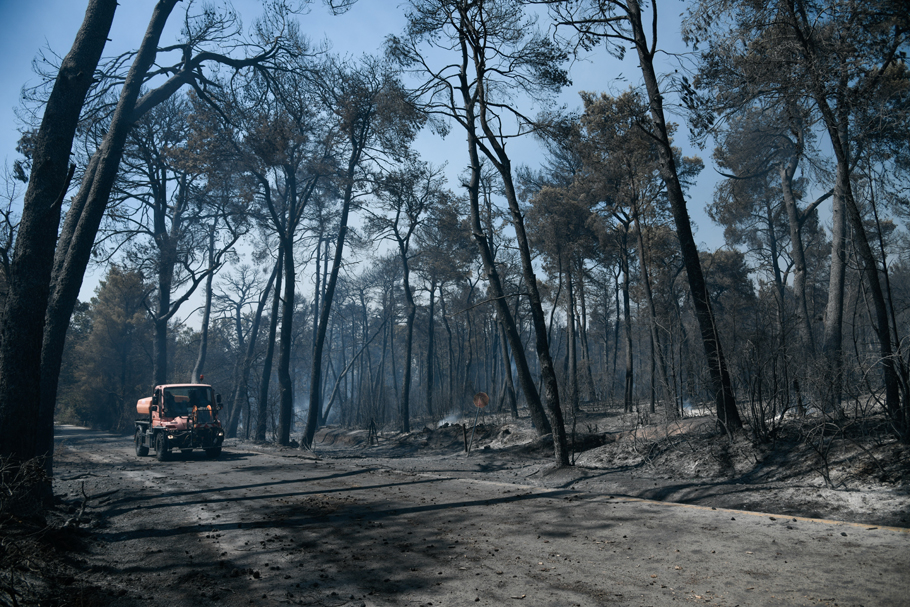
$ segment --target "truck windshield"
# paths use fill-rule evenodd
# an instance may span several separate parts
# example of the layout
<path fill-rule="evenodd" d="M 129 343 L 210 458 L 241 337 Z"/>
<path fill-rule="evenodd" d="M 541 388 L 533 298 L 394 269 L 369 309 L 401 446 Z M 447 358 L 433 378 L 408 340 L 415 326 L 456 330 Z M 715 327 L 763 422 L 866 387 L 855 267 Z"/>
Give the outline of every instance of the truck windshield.
<path fill-rule="evenodd" d="M 204 417 L 207 421 L 211 416 L 211 408 L 212 402 L 211 387 L 182 387 L 164 388 L 164 404 L 165 414 L 171 417 L 192 415 L 195 406 L 201 422 Z"/>

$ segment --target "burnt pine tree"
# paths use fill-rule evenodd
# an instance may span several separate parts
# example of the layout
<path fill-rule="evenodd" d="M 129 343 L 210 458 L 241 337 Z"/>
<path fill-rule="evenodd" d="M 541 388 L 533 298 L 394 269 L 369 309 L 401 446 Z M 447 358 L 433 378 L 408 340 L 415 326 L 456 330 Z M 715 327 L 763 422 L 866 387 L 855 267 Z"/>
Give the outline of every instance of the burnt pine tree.
<path fill-rule="evenodd" d="M 652 412 L 655 408 L 655 385 L 658 378 L 665 394 L 665 412 L 670 417 L 676 416 L 677 408 L 670 398 L 673 388 L 669 379 L 650 276 L 651 254 L 645 242 L 646 222 L 656 223 L 664 219 L 669 220 L 664 182 L 660 174 L 660 159 L 654 139 L 642 126 L 648 123 L 648 106 L 639 93 L 629 91 L 618 96 L 582 94 L 585 110 L 580 120 L 584 136 L 581 146 L 584 168 L 577 180 L 586 194 L 605 205 L 603 210 L 613 214 L 617 226 L 624 224 L 634 238 L 637 253 L 640 286 L 647 304 L 651 337 L 652 367 Z M 699 158 L 682 158 L 679 149 L 674 149 L 680 180 L 684 186 L 699 173 L 703 165 Z M 620 260 L 626 257 L 621 246 Z"/>
<path fill-rule="evenodd" d="M 244 158 L 245 169 L 255 177 L 260 221 L 278 239 L 283 287 L 277 374 L 280 394 L 278 442 L 283 445 L 289 444 L 293 410 L 293 388 L 291 374 L 291 356 L 296 285 L 296 270 L 295 245 L 301 236 L 304 213 L 309 203 L 326 184 L 334 168 L 332 157 L 335 147 L 335 133 L 303 72 L 308 68 L 300 63 L 295 70 L 281 74 L 273 83 L 261 82 L 247 91 L 241 120 L 246 137 L 238 145 Z"/>
<path fill-rule="evenodd" d="M 168 361 L 168 325 L 180 308 L 204 281 L 208 283 L 244 231 L 244 215 L 234 202 L 233 193 L 212 191 L 217 183 L 188 152 L 190 106 L 186 99 L 174 96 L 154 108 L 135 124 L 127 139 L 116 188 L 112 195 L 120 202 L 111 205 L 112 229 L 115 240 L 127 239 L 129 248 L 126 256 L 134 265 L 155 278 L 157 289 L 149 312 L 155 324 L 154 355 L 153 364 L 155 385 L 175 380 L 167 377 Z M 205 321 L 202 332 L 208 331 Z"/>
<path fill-rule="evenodd" d="M 275 264 L 264 287 L 261 287 L 259 277 L 247 266 L 240 266 L 235 274 L 223 278 L 226 286 L 221 288 L 214 295 L 216 308 L 221 311 L 229 311 L 233 317 L 237 346 L 234 379 L 226 432 L 228 437 L 235 437 L 241 413 L 243 413 L 247 439 L 255 430 L 254 417 L 249 400 L 249 381 L 257 348 L 262 317 L 276 278 L 280 271 L 280 264 Z M 251 319 L 246 318 L 245 310 L 257 288 L 262 288 Z"/>
<path fill-rule="evenodd" d="M 885 396 L 885 407 L 903 441 L 910 440 L 910 384 L 894 353 L 901 336 L 892 334 L 886 298 L 880 275 L 883 271 L 872 249 L 851 178 L 852 169 L 877 140 L 886 139 L 904 128 L 907 121 L 906 89 L 909 75 L 904 58 L 910 44 L 910 18 L 904 2 L 885 0 L 871 2 L 820 0 L 779 1 L 756 4 L 734 0 L 696 3 L 687 22 L 687 34 L 691 40 L 708 40 L 718 60 L 702 56 L 702 65 L 713 71 L 735 70 L 753 77 L 720 89 L 724 98 L 751 101 L 762 97 L 809 103 L 827 134 L 836 162 L 833 213 L 834 228 L 831 278 L 823 350 L 833 370 L 834 402 L 839 401 L 840 371 L 843 364 L 841 322 L 843 312 L 844 264 L 846 224 L 852 229 L 854 244 L 863 264 L 863 275 L 871 300 Z M 706 69 L 708 83 L 719 82 Z"/>
<path fill-rule="evenodd" d="M 368 57 L 360 65 L 347 65 L 331 58 L 321 68 L 312 73 L 315 89 L 323 104 L 332 115 L 339 134 L 339 170 L 335 176 L 336 187 L 341 192 L 341 211 L 330 273 L 325 277 L 323 301 L 314 342 L 312 366 L 310 380 L 311 389 L 306 427 L 300 442 L 300 449 L 309 449 L 318 428 L 322 404 L 322 358 L 333 299 L 342 262 L 351 208 L 361 193 L 357 187 L 366 167 L 374 163 L 379 156 L 394 158 L 406 150 L 425 120 L 411 101 L 409 93 L 405 90 L 389 65 Z"/>
<path fill-rule="evenodd" d="M 440 193 L 438 203 L 428 210 L 428 216 L 415 233 L 420 254 L 415 257 L 415 270 L 422 279 L 429 298 L 427 314 L 426 409 L 432 415 L 437 412 L 434 397 L 436 382 L 436 335 L 435 331 L 437 307 L 442 308 L 445 304 L 445 287 L 464 278 L 468 272 L 467 267 L 470 262 L 470 233 L 462 209 L 462 202 L 449 191 Z M 517 418 L 517 405 L 511 379 L 511 366 L 506 364 L 509 392 L 509 403 L 513 416 Z M 453 370 L 452 356 L 450 356 L 450 375 Z M 454 382 L 450 381 L 448 386 L 450 393 Z M 507 343 L 503 340 L 502 347 L 507 348 Z"/>
<path fill-rule="evenodd" d="M 389 50 L 397 60 L 426 79 L 419 90 L 429 111 L 456 123 L 467 135 L 470 173 L 468 189 L 473 237 L 480 253 L 495 306 L 516 360 L 520 381 L 527 398 L 532 417 L 540 433 L 552 428 L 557 466 L 569 465 L 569 458 L 557 381 L 548 341 L 547 330 L 522 211 L 519 205 L 510 158 L 506 150 L 508 140 L 529 132 L 531 123 L 513 104 L 515 97 L 522 95 L 541 101 L 569 82 L 561 65 L 566 56 L 553 42 L 538 31 L 534 19 L 526 14 L 519 1 L 422 0 L 411 2 L 406 36 L 389 38 Z M 480 222 L 479 195 L 481 172 L 481 153 L 493 164 L 500 176 L 517 240 L 526 292 L 531 308 L 536 350 L 540 366 L 548 420 L 544 416 L 534 384 L 487 238 Z M 431 50 L 446 52 L 455 59 L 439 70 L 430 65 Z"/>
<path fill-rule="evenodd" d="M 723 352 L 719 335 L 687 209 L 686 200 L 670 138 L 670 128 L 665 116 L 663 95 L 654 65 L 654 59 L 657 53 L 657 2 L 651 2 L 651 22 L 647 29 L 642 13 L 642 4 L 636 0 L 583 0 L 579 2 L 552 0 L 544 3 L 549 4 L 557 24 L 574 28 L 581 46 L 589 48 L 599 41 L 606 41 L 612 52 L 622 55 L 627 46 L 636 50 L 646 90 L 651 119 L 649 132 L 655 141 L 660 161 L 660 172 L 664 182 L 684 262 L 693 304 L 709 369 L 711 390 L 713 394 L 719 424 L 729 433 L 742 428 L 742 422 L 736 405 L 732 382 Z M 651 32 L 650 41 L 646 32 Z"/>
<path fill-rule="evenodd" d="M 393 241 L 397 248 L 402 268 L 403 287 L 406 306 L 405 350 L 402 386 L 399 410 L 401 432 L 410 432 L 410 403 L 414 319 L 417 310 L 411 278 L 413 251 L 413 236 L 426 219 L 427 212 L 433 207 L 440 206 L 444 196 L 442 178 L 439 170 L 416 160 L 409 160 L 400 168 L 378 178 L 376 187 L 377 209 L 368 220 L 368 233 L 372 236 Z"/>
<path fill-rule="evenodd" d="M 35 139 L 32 157 L 32 170 L 26 192 L 13 255 L 9 265 L 8 288 L 5 308 L 0 316 L 0 455 L 20 462 L 48 453 L 52 440 L 39 440 L 39 405 L 41 397 L 41 349 L 55 247 L 63 200 L 68 186 L 69 156 L 81 111 L 111 27 L 117 2 L 112 0 L 92 0 L 88 5 L 84 19 L 71 49 L 62 62 Z M 52 431 L 52 426 L 42 431 Z"/>

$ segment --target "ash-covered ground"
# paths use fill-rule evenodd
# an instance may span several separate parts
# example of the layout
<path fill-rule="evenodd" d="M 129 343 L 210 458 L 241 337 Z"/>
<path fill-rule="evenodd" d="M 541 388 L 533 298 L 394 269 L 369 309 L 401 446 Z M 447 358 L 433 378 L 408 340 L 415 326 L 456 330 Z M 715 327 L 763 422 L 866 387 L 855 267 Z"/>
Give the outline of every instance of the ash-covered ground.
<path fill-rule="evenodd" d="M 551 436 L 538 437 L 528 418 L 512 419 L 505 414 L 484 415 L 479 418 L 451 416 L 444 422 L 428 422 L 406 434 L 392 431 L 382 432 L 371 442 L 368 431 L 330 427 L 320 430 L 313 449 L 320 457 L 361 460 L 403 471 L 437 473 L 548 487 L 570 488 L 606 494 L 888 526 L 910 527 L 910 445 L 902 444 L 889 433 L 884 419 L 842 420 L 837 428 L 823 419 L 809 416 L 777 420 L 774 441 L 758 442 L 747 430 L 730 438 L 719 430 L 715 418 L 705 414 L 668 422 L 644 423 L 639 415 L 585 413 L 565 420 L 574 467 L 553 471 L 554 453 Z M 465 452 L 465 443 L 470 442 L 470 453 Z"/>

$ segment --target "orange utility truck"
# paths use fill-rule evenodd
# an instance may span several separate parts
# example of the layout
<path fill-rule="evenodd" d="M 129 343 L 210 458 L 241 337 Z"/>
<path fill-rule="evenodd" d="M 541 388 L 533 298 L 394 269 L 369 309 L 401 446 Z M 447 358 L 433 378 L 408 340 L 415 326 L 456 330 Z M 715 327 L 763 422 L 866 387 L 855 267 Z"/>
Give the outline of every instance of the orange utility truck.
<path fill-rule="evenodd" d="M 135 421 L 135 450 L 137 456 L 147 456 L 150 449 L 155 449 L 157 460 L 164 461 L 173 448 L 185 453 L 190 452 L 194 449 L 204 449 L 208 457 L 217 458 L 221 455 L 224 431 L 216 413 L 222 408 L 221 395 L 216 395 L 210 385 L 200 384 L 171 384 L 155 386 L 153 395 L 137 401 L 137 412 L 141 417 Z"/>

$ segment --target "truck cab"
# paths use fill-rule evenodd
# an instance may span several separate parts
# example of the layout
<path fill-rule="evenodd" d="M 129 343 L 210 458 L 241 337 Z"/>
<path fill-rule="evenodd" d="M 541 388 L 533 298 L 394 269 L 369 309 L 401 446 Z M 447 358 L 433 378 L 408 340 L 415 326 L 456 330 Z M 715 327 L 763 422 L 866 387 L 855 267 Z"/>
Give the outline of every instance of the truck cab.
<path fill-rule="evenodd" d="M 186 453 L 198 448 L 204 449 L 209 457 L 217 457 L 221 454 L 224 432 L 216 413 L 222 408 L 220 394 L 215 394 L 212 386 L 204 384 L 170 384 L 156 386 L 152 396 L 141 399 L 137 402 L 137 413 L 141 416 L 136 422 L 134 441 L 137 456 L 145 456 L 154 448 L 158 460 L 165 460 L 173 448 Z"/>

